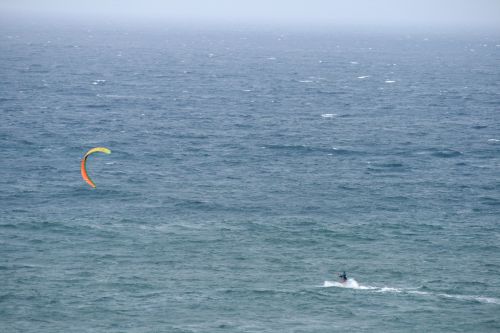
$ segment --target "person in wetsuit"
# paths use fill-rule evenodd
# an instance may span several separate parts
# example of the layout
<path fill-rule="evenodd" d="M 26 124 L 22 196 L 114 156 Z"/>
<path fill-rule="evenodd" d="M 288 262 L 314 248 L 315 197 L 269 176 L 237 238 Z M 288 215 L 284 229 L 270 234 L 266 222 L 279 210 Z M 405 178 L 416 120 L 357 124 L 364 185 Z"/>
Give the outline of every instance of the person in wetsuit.
<path fill-rule="evenodd" d="M 347 281 L 347 277 L 345 271 L 341 274 L 339 274 L 340 281 L 341 283 L 345 283 Z"/>

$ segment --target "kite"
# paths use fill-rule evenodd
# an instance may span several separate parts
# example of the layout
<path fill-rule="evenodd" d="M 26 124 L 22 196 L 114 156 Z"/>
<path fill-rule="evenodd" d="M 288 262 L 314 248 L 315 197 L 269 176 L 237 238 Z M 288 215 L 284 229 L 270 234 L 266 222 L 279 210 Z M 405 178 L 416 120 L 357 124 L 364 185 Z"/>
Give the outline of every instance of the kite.
<path fill-rule="evenodd" d="M 96 152 L 101 152 L 106 154 L 110 154 L 111 152 L 108 148 L 102 147 L 97 147 L 89 150 L 84 156 L 81 161 L 81 174 L 83 178 L 92 188 L 96 188 L 96 186 L 92 180 L 90 178 L 87 173 L 86 167 L 86 163 L 88 156 Z"/>

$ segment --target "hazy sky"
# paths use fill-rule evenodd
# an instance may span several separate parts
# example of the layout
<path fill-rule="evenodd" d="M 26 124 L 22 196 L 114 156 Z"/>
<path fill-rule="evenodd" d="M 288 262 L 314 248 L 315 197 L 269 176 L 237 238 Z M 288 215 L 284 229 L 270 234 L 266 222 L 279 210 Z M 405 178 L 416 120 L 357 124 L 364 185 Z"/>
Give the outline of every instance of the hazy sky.
<path fill-rule="evenodd" d="M 247 24 L 316 24 L 380 26 L 420 26 L 427 27 L 438 26 L 459 27 L 500 28 L 500 0 L 329 0 L 155 0 L 0 0 L 0 12 L 4 15 L 27 16 L 58 16 L 66 18 L 89 18 L 123 20 L 158 20 L 226 22 L 241 22 Z"/>

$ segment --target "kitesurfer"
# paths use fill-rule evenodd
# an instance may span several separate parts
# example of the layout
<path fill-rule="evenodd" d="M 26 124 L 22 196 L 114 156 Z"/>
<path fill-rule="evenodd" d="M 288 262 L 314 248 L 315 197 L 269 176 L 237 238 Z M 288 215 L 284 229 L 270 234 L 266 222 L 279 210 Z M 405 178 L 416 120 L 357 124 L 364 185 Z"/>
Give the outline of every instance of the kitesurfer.
<path fill-rule="evenodd" d="M 340 279 L 340 282 L 343 283 L 347 282 L 347 278 L 345 270 L 343 273 L 338 275 Z"/>

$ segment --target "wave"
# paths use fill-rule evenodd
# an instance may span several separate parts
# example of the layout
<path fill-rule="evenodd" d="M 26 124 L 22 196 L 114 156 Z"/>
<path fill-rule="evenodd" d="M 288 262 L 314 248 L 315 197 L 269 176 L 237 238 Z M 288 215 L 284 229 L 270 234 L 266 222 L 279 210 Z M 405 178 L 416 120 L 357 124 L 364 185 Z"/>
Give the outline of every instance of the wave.
<path fill-rule="evenodd" d="M 385 163 L 370 163 L 367 169 L 373 172 L 404 172 L 409 171 L 409 168 L 404 165 L 404 164 L 397 162 L 389 162 Z"/>
<path fill-rule="evenodd" d="M 475 125 L 471 127 L 474 129 L 483 129 L 488 127 L 488 125 Z"/>
<path fill-rule="evenodd" d="M 343 149 L 332 147 L 331 148 L 327 147 L 318 147 L 302 145 L 290 145 L 270 144 L 261 146 L 264 148 L 269 149 L 291 153 L 303 154 L 308 153 L 327 153 L 333 155 L 361 155 L 365 152 L 351 150 Z"/>
<path fill-rule="evenodd" d="M 104 94 L 106 95 L 97 94 L 96 96 L 101 98 L 118 99 L 129 99 L 127 100 L 134 99 L 144 99 L 151 100 L 155 98 L 151 96 L 135 95 L 130 95 L 110 94 Z"/>
<path fill-rule="evenodd" d="M 458 151 L 451 149 L 432 149 L 431 155 L 435 157 L 446 158 L 451 158 L 456 157 L 462 155 L 462 153 Z"/>
<path fill-rule="evenodd" d="M 342 283 L 335 281 L 331 281 L 325 280 L 322 286 L 326 288 L 333 287 L 352 289 L 359 290 L 368 290 L 372 292 L 385 293 L 401 293 L 411 295 L 429 296 L 468 301 L 472 301 L 482 303 L 492 304 L 496 304 L 500 305 L 500 299 L 492 297 L 479 296 L 473 295 L 458 295 L 417 290 L 419 288 L 406 288 L 386 287 L 388 286 L 380 287 L 359 284 L 355 279 L 350 278 L 346 283 Z"/>
<path fill-rule="evenodd" d="M 344 95 L 348 93 L 344 91 L 330 91 L 322 90 L 318 90 L 315 92 L 319 94 L 330 95 Z"/>
<path fill-rule="evenodd" d="M 103 109 L 110 108 L 110 105 L 106 104 L 89 104 L 85 105 L 86 108 L 95 109 Z"/>
<path fill-rule="evenodd" d="M 492 197 L 480 197 L 479 199 L 481 203 L 485 204 L 486 205 L 495 206 L 499 206 L 500 204 L 500 200 L 497 199 Z"/>

